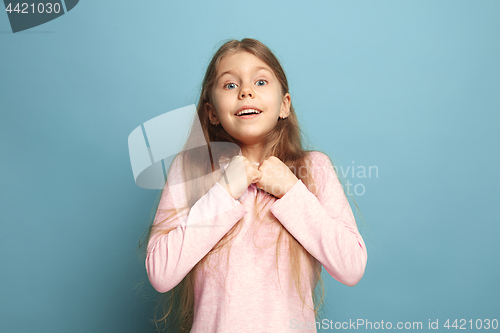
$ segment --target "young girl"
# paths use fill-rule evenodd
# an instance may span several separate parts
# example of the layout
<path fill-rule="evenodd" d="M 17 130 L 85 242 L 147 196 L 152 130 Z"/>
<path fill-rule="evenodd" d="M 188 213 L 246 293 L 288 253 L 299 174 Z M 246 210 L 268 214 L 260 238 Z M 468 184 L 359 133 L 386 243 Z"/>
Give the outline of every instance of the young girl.
<path fill-rule="evenodd" d="M 176 331 L 193 333 L 226 332 L 296 332 L 300 328 L 316 333 L 315 322 L 319 305 L 314 289 L 320 280 L 322 266 L 334 279 L 353 287 L 363 276 L 367 259 L 365 244 L 358 231 L 352 211 L 328 156 L 318 151 L 305 151 L 302 146 L 299 126 L 288 89 L 285 73 L 273 53 L 258 40 L 247 39 L 228 41 L 216 52 L 206 72 L 197 109 L 197 114 L 206 146 L 192 145 L 200 137 L 192 132 L 182 152 L 178 154 L 172 163 L 148 237 L 146 268 L 151 285 L 160 293 L 170 291 L 165 315 L 160 321 L 175 319 Z"/>

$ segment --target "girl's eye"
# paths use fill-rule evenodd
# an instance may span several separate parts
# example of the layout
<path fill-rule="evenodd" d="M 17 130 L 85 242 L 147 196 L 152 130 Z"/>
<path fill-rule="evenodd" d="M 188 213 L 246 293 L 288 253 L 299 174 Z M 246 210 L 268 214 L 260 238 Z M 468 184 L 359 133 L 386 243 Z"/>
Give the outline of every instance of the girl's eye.
<path fill-rule="evenodd" d="M 236 87 L 236 84 L 234 83 L 228 83 L 224 85 L 224 87 L 230 90 L 231 90 Z M 259 86 L 263 86 L 263 85 L 267 84 L 267 80 L 260 79 L 262 80 L 259 80 L 255 83 Z M 259 84 L 259 82 L 261 82 L 264 84 Z"/>

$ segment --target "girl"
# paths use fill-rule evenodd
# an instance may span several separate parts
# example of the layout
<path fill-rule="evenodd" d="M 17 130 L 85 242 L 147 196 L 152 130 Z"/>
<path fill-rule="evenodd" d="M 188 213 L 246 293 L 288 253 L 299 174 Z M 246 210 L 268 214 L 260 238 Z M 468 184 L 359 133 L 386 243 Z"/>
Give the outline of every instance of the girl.
<path fill-rule="evenodd" d="M 316 333 L 315 322 L 320 301 L 314 292 L 323 266 L 334 279 L 353 287 L 363 276 L 367 258 L 365 244 L 358 231 L 352 211 L 328 156 L 318 151 L 305 151 L 302 146 L 299 124 L 292 104 L 285 73 L 273 53 L 259 41 L 246 38 L 226 42 L 214 55 L 205 74 L 197 110 L 204 146 L 192 144 L 201 137 L 193 129 L 183 150 L 172 163 L 148 237 L 146 268 L 151 285 L 160 293 L 170 292 L 164 316 L 158 321 L 175 323 L 179 332 L 203 333 L 212 332 L 296 332 L 300 327 Z"/>

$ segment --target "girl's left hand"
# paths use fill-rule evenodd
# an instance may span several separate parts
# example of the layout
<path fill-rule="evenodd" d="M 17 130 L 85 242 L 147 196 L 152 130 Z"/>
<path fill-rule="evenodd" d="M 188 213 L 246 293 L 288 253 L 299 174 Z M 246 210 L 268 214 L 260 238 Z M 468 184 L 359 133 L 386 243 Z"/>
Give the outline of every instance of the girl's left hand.
<path fill-rule="evenodd" d="M 288 191 L 292 187 L 298 182 L 298 178 L 293 173 L 281 160 L 274 156 L 271 156 L 263 161 L 258 168 L 261 173 L 260 179 L 255 183 L 257 187 L 279 198 L 283 197 Z"/>

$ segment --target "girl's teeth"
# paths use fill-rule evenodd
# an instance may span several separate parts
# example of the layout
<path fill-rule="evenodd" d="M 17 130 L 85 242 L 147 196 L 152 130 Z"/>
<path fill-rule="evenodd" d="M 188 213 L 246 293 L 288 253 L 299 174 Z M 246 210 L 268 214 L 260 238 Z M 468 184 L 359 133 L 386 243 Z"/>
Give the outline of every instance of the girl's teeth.
<path fill-rule="evenodd" d="M 243 113 L 250 114 L 256 114 L 260 113 L 260 111 L 252 109 L 246 109 L 244 110 L 243 110 L 237 113 L 238 116 L 242 115 Z"/>

